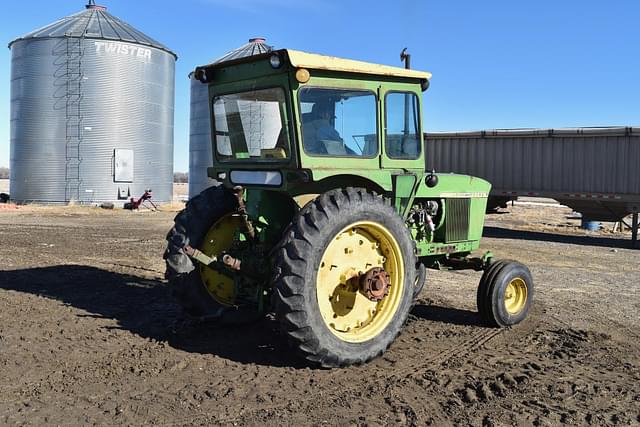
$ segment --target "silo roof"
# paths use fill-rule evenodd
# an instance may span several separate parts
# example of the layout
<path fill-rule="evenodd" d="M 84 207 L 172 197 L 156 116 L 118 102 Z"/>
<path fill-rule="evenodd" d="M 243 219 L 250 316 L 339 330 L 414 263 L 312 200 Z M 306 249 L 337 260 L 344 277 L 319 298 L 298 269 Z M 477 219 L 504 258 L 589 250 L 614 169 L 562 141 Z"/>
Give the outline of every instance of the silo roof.
<path fill-rule="evenodd" d="M 227 53 L 221 57 L 211 62 L 213 63 L 219 63 L 233 60 L 266 53 L 271 52 L 273 48 L 265 43 L 265 38 L 251 38 L 249 42 Z"/>
<path fill-rule="evenodd" d="M 210 61 L 208 65 L 211 65 L 252 56 L 271 52 L 274 48 L 266 44 L 266 39 L 262 37 L 255 37 L 248 40 L 248 42 L 237 48 L 226 53 L 222 56 L 214 60 Z M 192 70 L 187 77 L 191 78 L 194 72 Z"/>
<path fill-rule="evenodd" d="M 127 23 L 107 12 L 104 6 L 96 5 L 91 0 L 85 10 L 61 19 L 22 36 L 10 42 L 9 47 L 17 41 L 30 39 L 71 37 L 78 38 L 101 39 L 138 44 L 152 47 L 163 50 L 171 54 L 177 59 L 177 55 L 167 47 L 136 29 Z"/>

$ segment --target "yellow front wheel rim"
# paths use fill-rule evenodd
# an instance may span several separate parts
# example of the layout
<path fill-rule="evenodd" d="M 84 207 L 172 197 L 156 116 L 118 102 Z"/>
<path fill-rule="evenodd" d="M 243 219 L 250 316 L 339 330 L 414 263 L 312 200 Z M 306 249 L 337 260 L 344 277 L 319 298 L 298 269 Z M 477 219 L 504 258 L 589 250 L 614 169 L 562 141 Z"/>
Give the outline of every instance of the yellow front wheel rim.
<path fill-rule="evenodd" d="M 514 315 L 522 311 L 526 305 L 528 293 L 527 285 L 523 279 L 519 278 L 514 278 L 506 287 L 504 295 L 504 302 L 506 310 L 509 314 Z"/>
<path fill-rule="evenodd" d="M 228 214 L 219 219 L 208 231 L 204 239 L 200 249 L 203 253 L 210 257 L 217 256 L 229 250 L 234 240 L 242 222 L 238 215 Z M 233 305 L 235 301 L 235 291 L 234 280 L 230 277 L 220 272 L 201 264 L 200 267 L 200 276 L 205 287 L 214 300 L 221 304 L 228 305 Z"/>
<path fill-rule="evenodd" d="M 325 250 L 318 267 L 316 285 L 317 297 L 320 314 L 327 328 L 335 335 L 344 341 L 356 343 L 364 342 L 378 336 L 393 320 L 401 303 L 404 292 L 405 265 L 399 244 L 391 232 L 381 224 L 369 221 L 358 221 L 344 228 L 332 238 Z M 388 293 L 381 301 L 372 301 L 354 286 L 361 275 L 375 267 L 383 268 L 389 275 Z"/>

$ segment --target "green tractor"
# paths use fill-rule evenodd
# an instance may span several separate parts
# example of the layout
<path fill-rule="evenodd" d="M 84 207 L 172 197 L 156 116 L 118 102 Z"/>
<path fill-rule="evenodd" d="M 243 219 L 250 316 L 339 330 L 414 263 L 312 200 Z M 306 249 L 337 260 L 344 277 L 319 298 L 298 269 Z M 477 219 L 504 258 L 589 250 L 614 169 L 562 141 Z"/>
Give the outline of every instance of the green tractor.
<path fill-rule="evenodd" d="M 525 319 L 533 297 L 533 280 L 527 267 L 514 261 L 494 261 L 490 253 L 474 258 L 470 253 L 479 248 L 490 183 L 474 177 L 425 171 L 423 128 L 421 123 L 422 93 L 429 87 L 430 73 L 288 50 L 277 51 L 196 68 L 195 77 L 209 86 L 214 162 L 207 174 L 221 183 L 190 199 L 167 236 L 166 275 L 173 292 L 185 311 L 192 316 L 231 323 L 248 322 L 273 312 L 290 342 L 306 360 L 327 367 L 361 364 L 381 355 L 397 337 L 426 280 L 426 269 L 473 269 L 484 272 L 478 288 L 477 304 L 480 315 L 489 326 L 506 327 Z"/>

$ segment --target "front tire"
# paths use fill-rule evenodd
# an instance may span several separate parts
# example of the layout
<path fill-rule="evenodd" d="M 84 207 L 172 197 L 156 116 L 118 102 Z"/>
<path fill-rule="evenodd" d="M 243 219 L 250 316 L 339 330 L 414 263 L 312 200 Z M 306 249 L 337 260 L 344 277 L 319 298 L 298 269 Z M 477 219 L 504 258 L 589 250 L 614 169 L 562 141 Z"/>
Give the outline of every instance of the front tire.
<path fill-rule="evenodd" d="M 427 277 L 426 267 L 420 261 L 416 267 L 416 275 L 414 287 L 413 297 L 414 301 L 418 298 L 424 287 L 426 283 Z"/>
<path fill-rule="evenodd" d="M 479 313 L 484 322 L 490 326 L 499 327 L 504 327 L 517 324 L 525 319 L 532 305 L 534 291 L 533 278 L 528 268 L 523 264 L 513 261 L 502 260 L 494 263 L 489 266 L 483 275 L 478 288 L 477 304 Z"/>
<path fill-rule="evenodd" d="M 276 315 L 291 344 L 309 361 L 328 367 L 344 366 L 364 363 L 382 354 L 396 338 L 407 318 L 413 299 L 416 260 L 411 236 L 402 219 L 381 197 L 360 188 L 335 189 L 323 194 L 302 209 L 286 231 L 280 246 L 275 253 L 274 268 L 274 294 Z M 362 277 L 367 277 L 367 271 L 388 275 L 386 295 L 377 297 L 362 291 Z"/>

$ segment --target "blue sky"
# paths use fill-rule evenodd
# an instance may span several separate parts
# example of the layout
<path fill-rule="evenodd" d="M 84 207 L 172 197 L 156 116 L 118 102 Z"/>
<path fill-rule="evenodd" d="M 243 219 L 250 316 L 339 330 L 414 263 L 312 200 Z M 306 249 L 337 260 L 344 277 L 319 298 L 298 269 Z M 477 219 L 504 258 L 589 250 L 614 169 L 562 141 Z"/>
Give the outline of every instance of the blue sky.
<path fill-rule="evenodd" d="M 269 0 L 214 0 L 152 1 L 98 0 L 112 13 L 174 50 L 180 56 L 176 66 L 175 171 L 188 170 L 189 96 L 188 72 L 196 65 L 205 63 L 246 42 L 250 37 L 261 36 L 277 48 L 285 47 L 399 66 L 399 52 L 404 46 L 410 49 L 413 67 L 433 72 L 432 85 L 425 95 L 424 120 L 427 131 L 520 127 L 560 127 L 614 125 L 640 125 L 640 24 L 640 0 L 592 1 L 588 0 L 486 1 L 429 1 L 407 0 L 385 1 L 329 0 L 303 1 Z M 0 6 L 0 40 L 6 45 L 0 52 L 0 166 L 9 166 L 9 106 L 10 52 L 6 44 L 18 36 L 82 9 L 86 0 L 29 1 L 3 2 Z"/>

